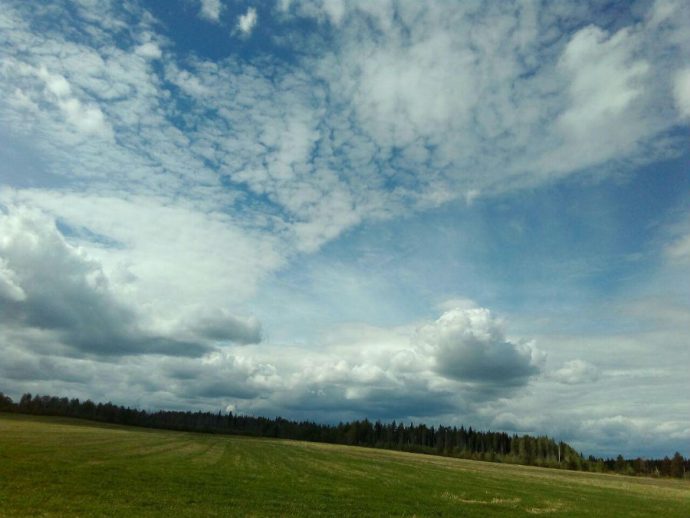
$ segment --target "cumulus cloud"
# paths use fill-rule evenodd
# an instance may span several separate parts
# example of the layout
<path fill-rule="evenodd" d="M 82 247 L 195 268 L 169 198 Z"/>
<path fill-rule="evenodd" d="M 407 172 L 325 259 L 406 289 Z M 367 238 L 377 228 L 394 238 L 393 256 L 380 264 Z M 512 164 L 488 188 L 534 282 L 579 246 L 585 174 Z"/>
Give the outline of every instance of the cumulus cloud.
<path fill-rule="evenodd" d="M 146 308 L 155 324 L 170 332 L 174 329 L 186 332 L 195 320 L 222 308 L 237 314 L 247 313 L 236 308 L 255 293 L 257 283 L 269 272 L 279 268 L 283 262 L 275 240 L 239 226 L 231 218 L 216 212 L 202 212 L 185 205 L 163 204 L 159 198 L 129 195 L 125 198 L 84 193 L 56 192 L 36 189 L 21 191 L 6 190 L 0 194 L 0 201 L 19 207 L 36 207 L 57 220 L 69 235 L 69 242 L 76 244 L 98 262 L 108 279 L 116 282 L 111 286 L 138 308 Z"/>
<path fill-rule="evenodd" d="M 0 376 L 5 380 L 11 380 L 19 382 L 27 382 L 31 383 L 42 382 L 60 383 L 60 382 L 85 384 L 93 380 L 95 370 L 91 362 L 87 360 L 70 358 L 63 358 L 58 356 L 42 355 L 33 354 L 29 351 L 5 347 L 3 351 L 3 361 L 0 367 Z"/>
<path fill-rule="evenodd" d="M 261 339 L 261 326 L 259 321 L 254 317 L 243 318 L 231 314 L 226 310 L 216 309 L 197 316 L 193 321 L 190 327 L 194 333 L 210 340 L 219 341 L 229 341 L 244 344 L 258 343 Z"/>
<path fill-rule="evenodd" d="M 561 383 L 572 385 L 595 382 L 599 376 L 599 371 L 596 366 L 582 360 L 576 359 L 564 363 L 562 367 L 555 371 L 552 375 L 554 379 Z"/>
<path fill-rule="evenodd" d="M 455 380 L 491 385 L 522 385 L 531 377 L 540 373 L 543 356 L 531 343 L 516 343 L 506 339 L 500 324 L 486 308 L 477 309 L 455 309 L 446 312 L 432 324 L 423 327 L 420 331 L 420 339 L 429 349 L 435 361 L 435 369 L 439 374 Z"/>
<path fill-rule="evenodd" d="M 294 416 L 334 420 L 363 417 L 387 419 L 399 419 L 411 416 L 424 417 L 443 415 L 454 416 L 458 411 L 469 412 L 472 405 L 498 399 L 522 385 L 539 369 L 512 365 L 512 372 L 499 376 L 507 371 L 505 362 L 495 358 L 472 359 L 472 372 L 459 379 L 457 370 L 448 373 L 439 369 L 435 346 L 419 340 L 419 332 L 412 326 L 397 328 L 378 328 L 353 324 L 331 331 L 320 339 L 321 347 L 306 354 L 300 348 L 274 344 L 250 345 L 209 353 L 198 359 L 173 358 L 166 361 L 161 380 L 155 386 L 165 386 L 176 393 L 217 400 L 248 412 L 259 414 L 287 413 Z M 499 347 L 503 353 L 516 346 L 505 341 Z M 478 336 L 480 324 L 475 323 L 472 333 Z M 440 324 L 429 323 L 424 332 Z M 446 313 L 440 321 L 445 322 L 450 318 Z M 487 327 L 498 325 L 493 321 Z"/>
<path fill-rule="evenodd" d="M 84 354 L 97 355 L 159 354 L 198 356 L 211 349 L 204 341 L 185 341 L 158 335 L 142 328 L 140 318 L 134 310 L 116 296 L 107 277 L 99 263 L 65 241 L 51 219 L 37 212 L 26 209 L 14 209 L 0 216 L 0 318 L 4 326 L 53 331 L 57 340 L 67 347 Z M 243 320 L 223 312 L 219 317 L 198 320 L 193 327 L 202 338 L 243 342 L 258 340 L 259 324 L 254 320 Z"/>
<path fill-rule="evenodd" d="M 244 36 L 249 36 L 254 29 L 258 20 L 258 16 L 255 8 L 249 7 L 245 14 L 238 16 L 237 28 Z"/>
<path fill-rule="evenodd" d="M 5 259 L 0 257 L 0 299 L 16 302 L 20 302 L 26 299 L 26 294 L 20 285 L 16 273 L 9 268 Z"/>
<path fill-rule="evenodd" d="M 199 361 L 191 361 L 184 359 L 169 359 L 163 370 L 163 375 L 174 384 L 173 390 L 179 393 L 194 397 L 219 398 L 229 401 L 240 399 L 246 400 L 261 397 L 270 397 L 272 393 L 281 388 L 283 382 L 274 365 L 267 361 L 262 361 L 245 355 L 224 351 L 216 351 L 205 356 Z"/>
<path fill-rule="evenodd" d="M 213 22 L 218 22 L 223 9 L 223 4 L 222 6 L 221 0 L 200 0 L 201 2 L 199 14 L 200 18 Z"/>

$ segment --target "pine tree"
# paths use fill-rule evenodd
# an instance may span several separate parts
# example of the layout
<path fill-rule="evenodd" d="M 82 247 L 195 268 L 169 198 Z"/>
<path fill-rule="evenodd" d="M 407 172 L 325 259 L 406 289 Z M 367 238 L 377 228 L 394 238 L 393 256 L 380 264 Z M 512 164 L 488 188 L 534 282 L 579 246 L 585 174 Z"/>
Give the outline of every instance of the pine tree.
<path fill-rule="evenodd" d="M 670 476 L 678 478 L 683 478 L 685 474 L 684 458 L 679 452 L 675 452 L 670 464 Z"/>

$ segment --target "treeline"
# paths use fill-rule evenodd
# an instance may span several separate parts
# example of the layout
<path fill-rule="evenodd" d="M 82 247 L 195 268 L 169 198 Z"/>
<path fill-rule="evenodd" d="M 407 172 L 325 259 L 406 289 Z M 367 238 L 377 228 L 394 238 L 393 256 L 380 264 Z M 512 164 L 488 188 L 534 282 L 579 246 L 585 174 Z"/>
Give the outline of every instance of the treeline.
<path fill-rule="evenodd" d="M 621 456 L 615 459 L 585 458 L 566 443 L 555 441 L 547 436 L 511 435 L 502 432 L 478 431 L 471 428 L 448 426 L 429 427 L 423 424 L 384 423 L 365 420 L 329 425 L 306 421 L 298 422 L 280 418 L 253 417 L 220 412 L 162 411 L 152 412 L 106 403 L 97 403 L 61 397 L 24 394 L 17 403 L 0 391 L 0 411 L 39 415 L 72 417 L 117 424 L 186 431 L 268 437 L 380 448 L 479 460 L 579 470 L 682 478 L 690 473 L 690 461 L 677 452 L 672 458 L 656 459 L 625 459 Z"/>

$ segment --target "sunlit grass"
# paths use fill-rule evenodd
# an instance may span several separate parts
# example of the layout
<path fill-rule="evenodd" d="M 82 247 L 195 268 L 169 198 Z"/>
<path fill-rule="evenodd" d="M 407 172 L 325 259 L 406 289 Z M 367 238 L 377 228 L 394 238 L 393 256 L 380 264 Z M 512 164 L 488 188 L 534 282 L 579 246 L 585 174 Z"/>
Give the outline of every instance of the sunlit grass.
<path fill-rule="evenodd" d="M 301 442 L 151 430 L 104 425 L 59 418 L 41 418 L 0 414 L 0 516 L 118 515 L 123 516 L 248 516 L 366 515 L 427 516 L 524 516 L 534 514 L 585 516 L 690 516 L 690 484 L 684 481 L 625 477 L 486 463 L 381 450 Z"/>

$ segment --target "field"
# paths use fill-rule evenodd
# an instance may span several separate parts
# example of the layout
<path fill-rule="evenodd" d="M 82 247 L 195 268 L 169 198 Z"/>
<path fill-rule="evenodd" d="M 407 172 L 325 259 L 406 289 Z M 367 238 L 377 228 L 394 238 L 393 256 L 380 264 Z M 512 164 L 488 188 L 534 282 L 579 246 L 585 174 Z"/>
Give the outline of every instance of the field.
<path fill-rule="evenodd" d="M 45 418 L 0 414 L 0 516 L 9 516 L 293 516 L 526 516 L 533 515 L 690 517 L 690 484 L 686 481 L 624 477 L 485 463 L 370 449 L 288 441 L 162 431 L 104 425 L 61 418 Z"/>

